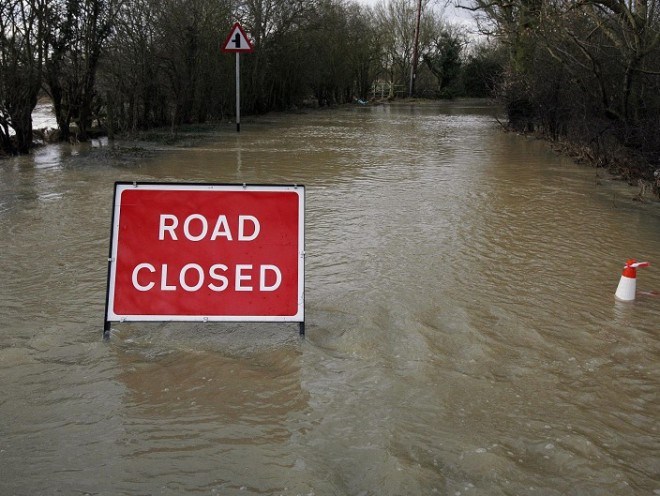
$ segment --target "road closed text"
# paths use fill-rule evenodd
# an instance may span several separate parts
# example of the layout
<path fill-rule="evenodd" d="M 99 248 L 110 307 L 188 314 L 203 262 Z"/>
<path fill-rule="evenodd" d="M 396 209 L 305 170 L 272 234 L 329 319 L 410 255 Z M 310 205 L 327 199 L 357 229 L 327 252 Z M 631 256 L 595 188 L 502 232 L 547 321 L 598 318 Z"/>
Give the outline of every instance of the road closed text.
<path fill-rule="evenodd" d="M 263 264 L 256 266 L 252 264 L 237 264 L 230 266 L 223 263 L 214 263 L 207 267 L 193 262 L 184 264 L 178 271 L 166 263 L 158 264 L 143 262 L 136 265 L 132 272 L 131 281 L 134 288 L 138 291 L 144 292 L 156 289 L 163 291 L 176 291 L 180 289 L 187 292 L 195 292 L 205 288 L 215 292 L 222 292 L 231 287 L 238 292 L 260 291 L 265 292 L 275 291 L 280 287 L 282 280 L 282 271 L 274 264 Z M 158 226 L 158 241 L 172 241 L 187 240 L 193 242 L 224 240 L 224 241 L 251 242 L 258 238 L 261 228 L 259 219 L 252 215 L 238 215 L 235 222 L 230 222 L 227 215 L 221 214 L 208 218 L 202 214 L 192 213 L 181 220 L 176 214 L 160 214 Z"/>
<path fill-rule="evenodd" d="M 228 289 L 231 279 L 234 291 L 260 291 L 265 292 L 278 290 L 282 281 L 282 273 L 276 265 L 262 265 L 255 267 L 251 264 L 237 264 L 230 269 L 227 265 L 219 263 L 212 265 L 207 269 L 196 263 L 189 263 L 183 266 L 177 274 L 171 274 L 167 264 L 161 264 L 157 267 L 149 263 L 140 263 L 134 268 L 131 279 L 134 288 L 139 291 L 144 292 L 157 288 L 162 291 L 175 291 L 179 288 L 188 292 L 195 292 L 205 287 L 215 292 L 221 292 Z"/>
<path fill-rule="evenodd" d="M 171 185 L 160 183 L 151 183 L 142 185 L 122 184 L 117 186 L 119 196 L 115 203 L 116 217 L 110 285 L 109 317 L 129 320 L 182 319 L 236 320 L 245 318 L 256 320 L 295 320 L 303 318 L 304 279 L 303 231 L 304 189 L 294 186 Z"/>
<path fill-rule="evenodd" d="M 192 214 L 186 217 L 181 226 L 177 216 L 172 214 L 160 214 L 158 240 L 170 239 L 176 241 L 181 235 L 190 241 L 197 242 L 207 239 L 211 241 L 224 238 L 229 241 L 236 239 L 240 241 L 254 241 L 260 233 L 260 221 L 252 215 L 238 215 L 236 226 L 233 233 L 226 215 L 222 214 L 217 216 L 215 220 L 211 219 L 212 225 L 205 216 L 198 214 Z M 212 230 L 208 228 L 213 225 Z"/>

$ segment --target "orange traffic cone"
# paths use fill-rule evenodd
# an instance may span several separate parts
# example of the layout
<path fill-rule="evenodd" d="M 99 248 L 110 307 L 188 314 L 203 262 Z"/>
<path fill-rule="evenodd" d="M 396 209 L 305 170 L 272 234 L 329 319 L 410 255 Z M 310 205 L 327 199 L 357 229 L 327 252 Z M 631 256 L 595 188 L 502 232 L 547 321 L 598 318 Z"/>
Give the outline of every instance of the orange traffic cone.
<path fill-rule="evenodd" d="M 636 269 L 642 267 L 647 267 L 651 264 L 647 262 L 638 262 L 634 259 L 628 259 L 623 269 L 622 275 L 615 294 L 616 299 L 624 301 L 632 301 L 635 299 L 636 289 Z"/>

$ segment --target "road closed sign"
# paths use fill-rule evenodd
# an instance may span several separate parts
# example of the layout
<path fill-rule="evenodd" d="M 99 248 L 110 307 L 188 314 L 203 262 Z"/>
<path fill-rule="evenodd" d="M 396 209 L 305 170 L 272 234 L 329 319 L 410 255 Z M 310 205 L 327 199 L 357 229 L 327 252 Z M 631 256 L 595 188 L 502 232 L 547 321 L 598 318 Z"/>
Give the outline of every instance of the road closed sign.
<path fill-rule="evenodd" d="M 261 321 L 304 322 L 304 186 L 288 186 L 148 183 L 116 183 L 115 187 L 106 307 L 106 321 Z"/>

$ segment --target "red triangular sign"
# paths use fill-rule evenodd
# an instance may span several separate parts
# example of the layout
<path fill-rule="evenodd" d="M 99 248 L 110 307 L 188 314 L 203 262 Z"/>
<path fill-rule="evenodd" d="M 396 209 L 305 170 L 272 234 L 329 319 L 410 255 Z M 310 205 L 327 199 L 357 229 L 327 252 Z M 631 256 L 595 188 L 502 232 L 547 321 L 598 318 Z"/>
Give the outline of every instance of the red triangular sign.
<path fill-rule="evenodd" d="M 237 21 L 232 28 L 231 32 L 224 42 L 222 49 L 223 52 L 244 52 L 248 53 L 253 51 L 253 47 L 249 39 L 240 24 Z"/>

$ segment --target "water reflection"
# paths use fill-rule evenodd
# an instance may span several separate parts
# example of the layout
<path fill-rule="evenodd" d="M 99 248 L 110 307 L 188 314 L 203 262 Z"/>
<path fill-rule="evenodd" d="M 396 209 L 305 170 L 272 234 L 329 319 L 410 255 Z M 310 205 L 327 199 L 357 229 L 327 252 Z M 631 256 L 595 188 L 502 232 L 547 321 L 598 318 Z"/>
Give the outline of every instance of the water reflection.
<path fill-rule="evenodd" d="M 54 146 L 43 146 L 34 150 L 33 155 L 33 161 L 35 168 L 41 169 L 46 168 L 61 168 L 63 156 L 63 147 L 56 145 Z"/>
<path fill-rule="evenodd" d="M 285 442 L 291 434 L 286 427 L 287 416 L 293 412 L 303 411 L 307 405 L 308 394 L 301 389 L 300 364 L 300 351 L 294 348 L 280 350 L 267 354 L 253 354 L 248 357 L 227 357 L 218 353 L 173 351 L 163 356 L 147 359 L 124 343 L 126 349 L 119 351 L 117 357 L 122 370 L 116 378 L 125 385 L 128 393 L 124 401 L 132 416 L 159 423 L 164 431 L 170 429 L 165 423 L 209 423 L 207 442 L 227 444 Z"/>

